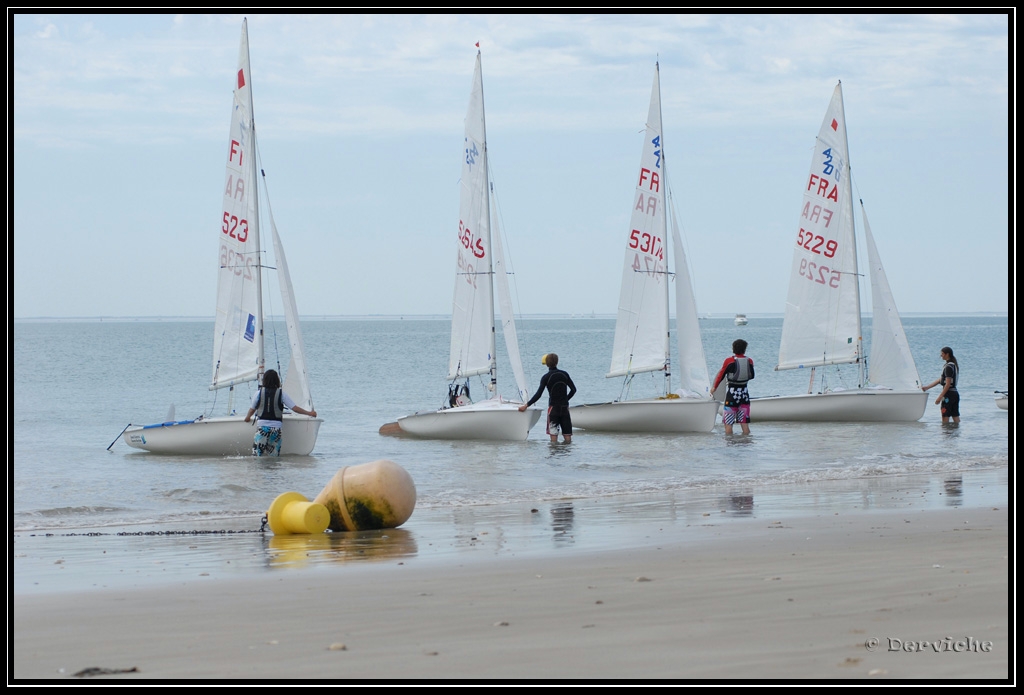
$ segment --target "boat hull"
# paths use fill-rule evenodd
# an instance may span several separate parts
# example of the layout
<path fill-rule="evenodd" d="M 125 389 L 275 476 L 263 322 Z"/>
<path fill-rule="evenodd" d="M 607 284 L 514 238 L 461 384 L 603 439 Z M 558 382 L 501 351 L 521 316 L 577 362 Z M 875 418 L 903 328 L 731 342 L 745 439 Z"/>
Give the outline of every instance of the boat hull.
<path fill-rule="evenodd" d="M 593 431 L 650 433 L 709 432 L 713 430 L 718 412 L 718 403 L 713 400 L 689 399 L 641 399 L 635 400 L 571 406 L 570 411 L 573 427 Z"/>
<path fill-rule="evenodd" d="M 243 416 L 222 417 L 128 428 L 122 435 L 123 441 L 131 447 L 159 454 L 211 456 L 236 456 L 251 455 L 255 428 L 254 422 L 245 423 Z M 322 419 L 295 415 L 285 415 L 283 419 L 281 455 L 309 455 L 314 448 Z"/>
<path fill-rule="evenodd" d="M 522 413 L 517 409 L 520 404 L 483 402 L 469 405 L 410 415 L 398 419 L 397 423 L 403 432 L 409 435 L 425 439 L 522 441 L 527 439 L 530 430 L 537 422 L 542 414 L 539 409 L 528 409 Z"/>
<path fill-rule="evenodd" d="M 751 399 L 750 416 L 751 422 L 780 421 L 819 422 L 913 422 L 919 420 L 924 414 L 927 403 L 928 394 L 920 391 L 895 391 L 863 389 L 815 394 L 803 394 L 791 396 L 777 396 Z"/>
<path fill-rule="evenodd" d="M 996 404 L 999 409 L 1008 410 L 1009 404 L 1009 396 L 1002 396 L 995 399 Z"/>

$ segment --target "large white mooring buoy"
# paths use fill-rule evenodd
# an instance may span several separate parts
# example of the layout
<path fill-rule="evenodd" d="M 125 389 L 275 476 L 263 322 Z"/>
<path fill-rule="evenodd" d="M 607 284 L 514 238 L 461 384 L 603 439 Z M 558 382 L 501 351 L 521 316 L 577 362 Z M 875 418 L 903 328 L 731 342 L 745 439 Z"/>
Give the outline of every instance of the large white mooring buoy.
<path fill-rule="evenodd" d="M 398 527 L 411 517 L 416 501 L 416 490 L 411 476 L 399 465 L 389 460 L 378 460 L 373 462 L 341 468 L 315 498 L 314 503 L 324 505 L 330 516 L 329 528 L 334 531 L 378 530 Z"/>

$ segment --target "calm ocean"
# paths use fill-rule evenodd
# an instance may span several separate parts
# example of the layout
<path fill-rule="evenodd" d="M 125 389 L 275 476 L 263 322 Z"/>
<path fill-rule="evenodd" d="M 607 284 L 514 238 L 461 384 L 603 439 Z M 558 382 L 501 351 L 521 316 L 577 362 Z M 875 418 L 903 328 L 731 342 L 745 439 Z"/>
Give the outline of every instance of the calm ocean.
<path fill-rule="evenodd" d="M 447 392 L 448 320 L 411 318 L 305 320 L 304 329 L 315 407 L 324 421 L 313 456 L 276 459 L 167 457 L 138 452 L 119 441 L 106 450 L 126 425 L 164 422 L 173 403 L 176 419 L 224 413 L 229 395 L 206 390 L 211 367 L 213 322 L 162 320 L 14 321 L 14 415 L 13 523 L 16 531 L 123 527 L 170 523 L 185 527 L 194 520 L 259 518 L 278 494 L 292 490 L 313 498 L 340 468 L 387 457 L 407 469 L 418 487 L 417 509 L 603 497 L 621 494 L 692 490 L 720 491 L 724 495 L 768 494 L 797 485 L 809 490 L 845 488 L 861 498 L 894 477 L 919 474 L 954 482 L 960 472 L 988 470 L 1005 481 L 1008 465 L 1008 412 L 996 408 L 993 391 L 1009 389 L 1007 316 L 934 316 L 905 318 L 905 327 L 924 384 L 940 375 L 939 348 L 951 345 L 961 365 L 962 423 L 957 430 L 942 429 L 933 391 L 923 420 L 908 424 L 834 424 L 752 423 L 752 437 L 728 439 L 719 424 L 713 434 L 663 435 L 616 435 L 579 432 L 571 446 L 550 445 L 539 422 L 526 442 L 502 443 L 425 441 L 380 436 L 377 428 L 403 415 L 440 406 Z M 579 388 L 577 404 L 619 398 L 621 381 L 606 378 L 615 322 L 609 318 L 527 318 L 520 321 L 520 339 L 531 392 L 544 371 L 539 356 L 555 351 Z M 736 327 L 731 319 L 703 319 L 701 325 L 711 375 L 729 353 L 733 338 L 747 339 L 758 373 L 750 388 L 754 396 L 804 393 L 809 372 L 774 372 L 782 319 L 752 317 L 748 326 Z M 283 333 L 269 339 L 268 366 L 287 365 Z M 508 396 L 515 391 L 499 344 L 499 388 Z M 638 378 L 632 396 L 653 395 L 661 376 Z M 243 387 L 234 404 L 243 412 L 252 392 Z M 481 398 L 484 388 L 475 381 L 472 396 Z"/>

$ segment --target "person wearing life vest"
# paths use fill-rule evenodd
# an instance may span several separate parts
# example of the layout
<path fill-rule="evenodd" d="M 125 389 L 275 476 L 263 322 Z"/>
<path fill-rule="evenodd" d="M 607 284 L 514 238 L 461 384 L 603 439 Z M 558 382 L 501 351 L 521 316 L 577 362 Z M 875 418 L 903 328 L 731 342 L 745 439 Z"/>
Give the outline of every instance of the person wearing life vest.
<path fill-rule="evenodd" d="M 282 390 L 279 374 L 273 369 L 264 372 L 262 386 L 258 389 L 244 422 L 249 422 L 258 411 L 253 447 L 253 456 L 279 456 L 281 451 L 283 414 L 286 407 L 294 412 L 313 417 L 317 417 L 315 409 L 307 410 L 295 404 L 292 398 Z"/>
<path fill-rule="evenodd" d="M 940 378 L 929 384 L 921 387 L 924 392 L 941 383 L 943 388 L 935 402 L 936 404 L 941 406 L 942 424 L 948 424 L 951 418 L 954 424 L 960 423 L 960 414 L 959 407 L 960 399 L 957 387 L 959 372 L 958 363 L 950 347 L 943 347 L 940 351 L 940 357 L 945 361 Z"/>
<path fill-rule="evenodd" d="M 722 418 L 726 434 L 733 435 L 733 425 L 738 422 L 741 426 L 744 435 L 750 434 L 749 426 L 750 416 L 750 398 L 746 383 L 754 377 L 754 365 L 752 359 L 744 355 L 748 345 L 745 340 L 738 339 L 731 344 L 734 354 L 725 360 L 713 383 L 711 391 L 715 391 L 724 378 L 727 383 L 727 389 Z"/>

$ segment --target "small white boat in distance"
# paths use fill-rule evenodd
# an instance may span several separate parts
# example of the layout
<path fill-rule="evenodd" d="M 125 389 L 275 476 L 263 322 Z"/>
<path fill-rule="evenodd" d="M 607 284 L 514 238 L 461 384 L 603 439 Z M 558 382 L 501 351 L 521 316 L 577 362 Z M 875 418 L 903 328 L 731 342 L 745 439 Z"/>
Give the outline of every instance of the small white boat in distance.
<path fill-rule="evenodd" d="M 519 411 L 527 395 L 497 217 L 492 225 L 481 59 L 478 51 L 469 106 L 465 122 L 465 150 L 463 154 L 458 235 L 458 252 L 451 332 L 449 368 L 449 398 L 446 407 L 399 417 L 396 423 L 401 432 L 415 437 L 451 440 L 526 440 L 530 430 L 540 418 L 542 411 L 536 408 Z M 508 400 L 498 395 L 495 341 L 494 286 L 497 281 L 505 342 L 518 390 L 519 401 Z M 474 404 L 469 397 L 468 383 L 460 388 L 455 381 L 485 374 L 491 376 L 488 388 L 493 395 L 488 399 Z M 391 423 L 381 428 L 381 434 L 395 433 Z"/>
<path fill-rule="evenodd" d="M 995 400 L 997 407 L 1004 410 L 1008 410 L 1009 404 L 1009 391 L 996 391 L 997 396 L 996 396 Z"/>
<path fill-rule="evenodd" d="M 738 326 L 748 325 L 748 318 L 743 314 L 736 314 L 734 320 L 734 324 Z"/>

